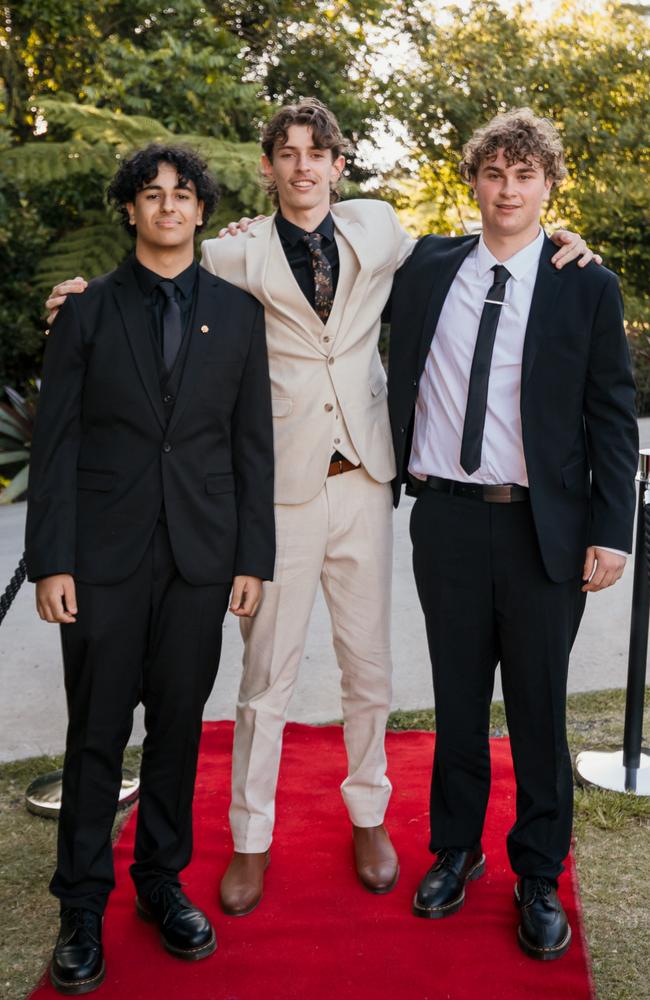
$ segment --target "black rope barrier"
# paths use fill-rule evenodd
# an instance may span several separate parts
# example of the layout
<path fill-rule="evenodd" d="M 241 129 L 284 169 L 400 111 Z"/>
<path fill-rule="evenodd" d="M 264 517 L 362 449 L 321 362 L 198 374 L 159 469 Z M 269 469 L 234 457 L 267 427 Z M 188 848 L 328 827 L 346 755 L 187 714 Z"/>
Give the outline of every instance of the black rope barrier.
<path fill-rule="evenodd" d="M 0 624 L 2 623 L 26 577 L 27 570 L 24 555 L 20 559 L 17 567 L 4 592 L 0 597 Z"/>

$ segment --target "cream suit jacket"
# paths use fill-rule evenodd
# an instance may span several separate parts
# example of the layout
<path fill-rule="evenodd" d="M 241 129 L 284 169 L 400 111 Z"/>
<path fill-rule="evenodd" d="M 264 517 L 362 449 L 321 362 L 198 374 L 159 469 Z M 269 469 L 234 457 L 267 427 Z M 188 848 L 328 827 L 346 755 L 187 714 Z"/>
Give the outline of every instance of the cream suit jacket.
<path fill-rule="evenodd" d="M 393 275 L 415 246 L 388 203 L 374 200 L 352 200 L 331 206 L 341 267 L 332 312 L 324 325 L 301 291 L 290 269 L 272 216 L 250 228 L 245 235 L 207 240 L 202 245 L 202 266 L 253 294 L 264 306 L 271 383 L 275 453 L 275 501 L 281 504 L 301 504 L 314 498 L 326 480 L 336 429 L 337 412 L 342 417 L 350 440 L 368 474 L 378 482 L 390 482 L 396 471 L 387 409 L 386 378 L 377 348 L 382 311 L 390 294 Z"/>

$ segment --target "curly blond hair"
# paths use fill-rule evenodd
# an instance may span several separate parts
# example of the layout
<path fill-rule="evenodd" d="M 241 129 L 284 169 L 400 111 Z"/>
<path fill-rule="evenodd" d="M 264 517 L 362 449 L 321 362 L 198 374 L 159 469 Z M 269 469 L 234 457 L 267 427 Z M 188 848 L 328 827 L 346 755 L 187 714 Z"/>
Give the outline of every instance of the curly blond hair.
<path fill-rule="evenodd" d="M 551 179 L 553 187 L 559 185 L 566 175 L 562 142 L 556 127 L 549 119 L 536 116 L 530 108 L 524 107 L 494 116 L 485 126 L 476 130 L 464 146 L 460 169 L 461 176 L 468 184 L 473 182 L 483 161 L 493 160 L 502 148 L 508 166 L 520 161 L 527 163 L 537 162 L 543 168 L 546 179 Z"/>

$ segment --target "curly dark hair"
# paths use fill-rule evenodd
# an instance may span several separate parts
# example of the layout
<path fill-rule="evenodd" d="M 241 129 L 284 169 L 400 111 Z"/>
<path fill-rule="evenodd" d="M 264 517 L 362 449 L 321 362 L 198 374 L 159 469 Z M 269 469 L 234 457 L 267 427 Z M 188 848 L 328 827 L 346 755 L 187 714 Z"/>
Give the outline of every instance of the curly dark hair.
<path fill-rule="evenodd" d="M 272 117 L 263 128 L 261 139 L 262 149 L 268 160 L 272 162 L 275 148 L 286 144 L 288 140 L 288 130 L 293 125 L 306 126 L 312 130 L 313 143 L 316 148 L 330 150 L 333 160 L 352 151 L 352 145 L 344 136 L 334 114 L 316 98 L 308 97 L 295 104 L 283 106 Z M 275 206 L 278 206 L 277 188 L 273 179 L 262 176 L 260 180 L 264 189 L 271 198 Z M 340 196 L 334 184 L 330 194 L 332 202 L 338 201 Z"/>
<path fill-rule="evenodd" d="M 195 150 L 187 146 L 152 143 L 146 147 L 136 152 L 123 162 L 107 189 L 107 199 L 119 212 L 122 224 L 128 233 L 135 238 L 137 228 L 130 223 L 126 203 L 135 201 L 135 195 L 156 177 L 161 162 L 169 164 L 177 171 L 180 187 L 186 187 L 191 180 L 194 184 L 198 199 L 204 203 L 202 224 L 196 227 L 196 232 L 201 232 L 218 203 L 219 197 L 219 187 L 207 166 Z"/>

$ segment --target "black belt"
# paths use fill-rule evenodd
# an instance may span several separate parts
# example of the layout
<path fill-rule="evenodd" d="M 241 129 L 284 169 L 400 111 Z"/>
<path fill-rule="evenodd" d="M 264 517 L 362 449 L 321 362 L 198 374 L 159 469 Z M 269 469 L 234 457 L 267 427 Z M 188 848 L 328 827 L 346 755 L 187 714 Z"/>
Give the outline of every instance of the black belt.
<path fill-rule="evenodd" d="M 528 488 L 515 484 L 496 485 L 458 482 L 434 476 L 429 476 L 424 480 L 418 480 L 422 487 L 426 486 L 435 491 L 492 503 L 508 503 L 525 501 L 529 499 L 529 492 Z M 412 477 L 412 481 L 416 484 L 418 483 L 417 477 Z"/>

